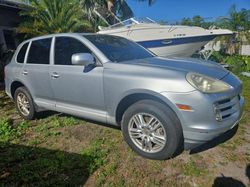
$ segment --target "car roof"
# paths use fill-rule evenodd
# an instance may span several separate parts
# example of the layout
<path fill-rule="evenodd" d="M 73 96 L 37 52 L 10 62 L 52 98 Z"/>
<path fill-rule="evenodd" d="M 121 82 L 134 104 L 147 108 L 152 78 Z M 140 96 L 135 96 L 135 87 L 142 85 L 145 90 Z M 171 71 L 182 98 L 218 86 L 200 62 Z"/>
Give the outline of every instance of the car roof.
<path fill-rule="evenodd" d="M 77 36 L 92 35 L 98 35 L 100 34 L 92 33 L 58 33 L 54 34 L 50 34 L 41 36 L 34 37 L 26 40 L 24 42 L 32 41 L 34 40 L 43 39 L 51 37 L 60 36 Z"/>

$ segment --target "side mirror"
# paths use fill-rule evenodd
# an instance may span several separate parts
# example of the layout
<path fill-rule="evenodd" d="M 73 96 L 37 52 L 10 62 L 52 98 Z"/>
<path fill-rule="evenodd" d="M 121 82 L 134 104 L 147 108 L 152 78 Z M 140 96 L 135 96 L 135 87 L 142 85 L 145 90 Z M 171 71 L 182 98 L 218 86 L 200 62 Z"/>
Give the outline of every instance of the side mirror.
<path fill-rule="evenodd" d="M 75 53 L 77 54 L 73 54 L 71 58 L 72 65 L 82 65 L 87 66 L 91 64 L 95 64 L 95 61 L 93 56 L 89 53 Z"/>

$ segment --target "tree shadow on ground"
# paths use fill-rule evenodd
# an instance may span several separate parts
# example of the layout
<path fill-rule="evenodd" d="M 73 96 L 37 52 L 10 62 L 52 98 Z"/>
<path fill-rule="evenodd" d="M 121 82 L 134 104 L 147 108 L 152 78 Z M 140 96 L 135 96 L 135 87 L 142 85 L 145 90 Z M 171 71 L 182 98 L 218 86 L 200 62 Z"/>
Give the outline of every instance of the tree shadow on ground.
<path fill-rule="evenodd" d="M 5 94 L 1 94 L 4 92 L 0 93 L 0 108 L 4 109 L 2 108 L 6 107 L 6 109 L 10 109 L 12 107 L 13 109 L 14 106 L 14 102 L 6 95 L 8 94 L 3 93 Z"/>
<path fill-rule="evenodd" d="M 218 177 L 215 179 L 213 184 L 212 187 L 246 187 L 246 185 L 242 182 L 238 180 L 231 177 L 227 177 L 223 175 L 220 177 Z M 246 167 L 246 171 L 245 173 L 249 180 L 250 180 L 250 165 L 249 163 Z"/>
<path fill-rule="evenodd" d="M 55 150 L 51 150 L 43 148 L 4 143 L 0 143 L 0 186 L 37 186 L 35 187 L 44 186 L 80 186 L 84 185 L 89 176 L 93 171 L 93 167 L 95 160 L 89 155 L 84 155 Z"/>

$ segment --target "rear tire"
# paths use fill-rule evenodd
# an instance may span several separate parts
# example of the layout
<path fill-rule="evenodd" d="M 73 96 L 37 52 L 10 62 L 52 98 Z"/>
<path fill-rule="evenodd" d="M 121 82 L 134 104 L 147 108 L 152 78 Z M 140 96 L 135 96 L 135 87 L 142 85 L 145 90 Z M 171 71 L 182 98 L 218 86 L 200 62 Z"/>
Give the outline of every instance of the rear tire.
<path fill-rule="evenodd" d="M 15 105 L 17 110 L 21 117 L 27 120 L 35 119 L 34 118 L 36 113 L 33 100 L 30 94 L 26 88 L 24 87 L 20 87 L 16 89 L 14 96 Z"/>
<path fill-rule="evenodd" d="M 128 145 L 136 152 L 140 155 L 147 158 L 152 159 L 162 160 L 167 159 L 173 156 L 178 149 L 183 145 L 183 135 L 181 125 L 176 115 L 170 108 L 163 104 L 159 102 L 151 100 L 142 100 L 135 103 L 128 108 L 125 112 L 122 119 L 122 130 L 124 138 Z M 145 125 L 138 125 L 143 124 Z"/>

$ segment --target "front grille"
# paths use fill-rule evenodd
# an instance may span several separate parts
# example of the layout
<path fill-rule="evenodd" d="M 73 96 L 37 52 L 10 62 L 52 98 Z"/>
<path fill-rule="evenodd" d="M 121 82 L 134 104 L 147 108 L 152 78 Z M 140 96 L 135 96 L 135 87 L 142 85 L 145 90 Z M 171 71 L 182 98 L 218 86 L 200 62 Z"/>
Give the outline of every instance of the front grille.
<path fill-rule="evenodd" d="M 230 98 L 225 99 L 215 102 L 214 105 L 215 117 L 217 121 L 221 121 L 225 120 L 234 114 L 239 111 L 239 103 L 240 97 L 238 94 L 237 96 Z"/>

